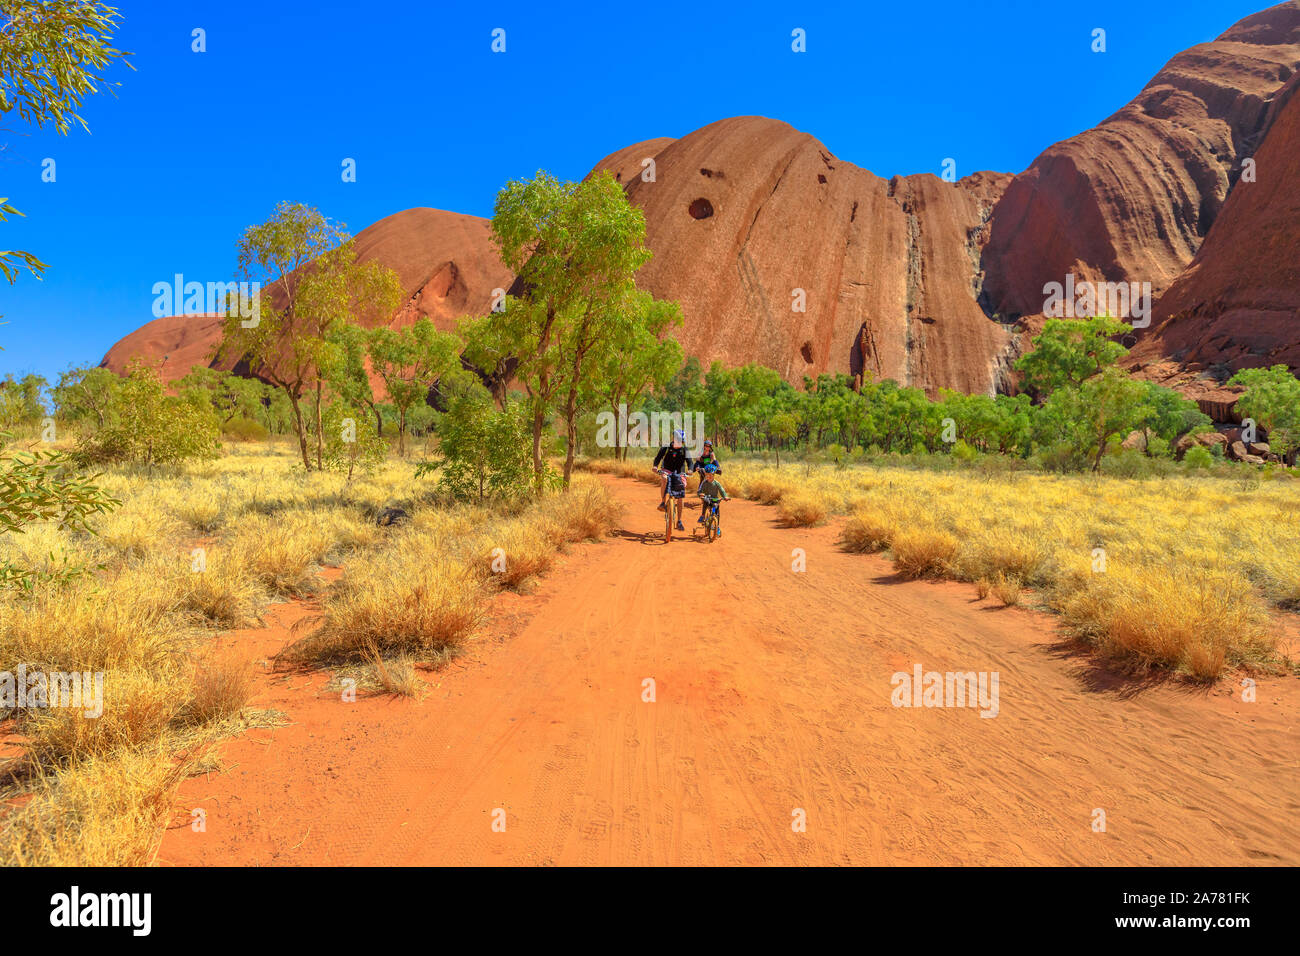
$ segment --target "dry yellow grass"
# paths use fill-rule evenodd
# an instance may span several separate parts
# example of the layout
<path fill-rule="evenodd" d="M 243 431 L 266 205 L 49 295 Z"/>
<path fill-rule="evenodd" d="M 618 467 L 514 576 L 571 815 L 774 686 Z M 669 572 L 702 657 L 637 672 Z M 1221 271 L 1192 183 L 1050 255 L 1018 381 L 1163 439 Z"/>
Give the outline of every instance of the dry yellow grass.
<path fill-rule="evenodd" d="M 955 559 L 960 547 L 957 538 L 948 531 L 930 527 L 904 528 L 894 536 L 891 548 L 893 552 L 895 566 L 900 575 L 909 579 L 950 576 L 955 568 Z"/>
<path fill-rule="evenodd" d="M 782 495 L 777 506 L 778 518 L 787 525 L 794 527 L 810 527 L 824 523 L 829 513 L 826 504 L 815 491 L 799 490 Z"/>
<path fill-rule="evenodd" d="M 399 696 L 418 697 L 423 683 L 417 673 L 414 661 L 407 655 L 399 655 L 386 660 L 374 646 L 366 650 L 365 659 L 372 669 L 373 679 L 382 692 Z"/>
<path fill-rule="evenodd" d="M 132 468 L 109 468 L 101 483 L 124 503 L 119 511 L 93 522 L 101 534 L 75 534 L 46 523 L 0 537 L 0 560 L 55 572 L 66 563 L 88 567 L 88 573 L 65 584 L 40 583 L 30 593 L 0 592 L 0 670 L 103 671 L 104 712 L 97 718 L 71 708 L 37 708 L 12 714 L 24 753 L 9 764 L 2 795 L 22 805 L 0 818 L 0 863 L 116 865 L 150 862 L 169 795 L 192 758 L 206 743 L 260 718 L 247 709 L 252 674 L 239 661 L 213 658 L 207 652 L 208 629 L 253 626 L 268 600 L 316 589 L 320 564 L 346 562 L 348 571 L 327 602 L 326 627 L 313 638 L 320 653 L 351 658 L 374 673 L 376 685 L 390 693 L 417 693 L 416 658 L 438 661 L 472 634 L 496 585 L 487 560 L 493 538 L 522 560 L 530 546 L 537 552 L 520 580 L 542 572 L 565 543 L 601 537 L 613 524 L 618 509 L 595 480 L 579 475 L 573 494 L 503 515 L 472 507 L 434 508 L 431 481 L 415 479 L 411 463 L 391 461 L 351 484 L 338 475 L 301 472 L 291 445 L 242 443 L 218 460 L 146 473 Z M 385 506 L 403 507 L 415 516 L 403 527 L 377 528 L 374 518 Z"/>
<path fill-rule="evenodd" d="M 599 483 L 580 475 L 568 495 L 553 495 L 512 516 L 495 516 L 482 509 L 470 509 L 470 520 L 417 520 L 392 532 L 381 547 L 358 554 L 348 565 L 343 578 L 326 594 L 322 626 L 297 642 L 283 655 L 286 661 L 299 664 L 364 660 L 369 655 L 405 654 L 436 663 L 457 650 L 472 637 L 486 612 L 486 601 L 495 586 L 518 588 L 550 567 L 557 551 L 567 543 L 600 538 L 616 523 L 620 507 Z"/>
<path fill-rule="evenodd" d="M 0 828 L 0 859 L 9 865 L 44 866 L 138 866 L 152 864 L 160 830 L 170 814 L 173 791 L 189 770 L 193 758 L 177 759 L 168 746 L 158 746 L 142 749 L 130 749 L 84 761 L 72 773 L 38 769 L 19 791 L 27 801 L 6 815 Z"/>
<path fill-rule="evenodd" d="M 991 586 L 991 590 L 995 598 L 1004 606 L 1015 606 L 1020 604 L 1022 593 L 1021 583 L 1018 577 L 999 574 Z"/>
<path fill-rule="evenodd" d="M 842 540 L 848 550 L 860 553 L 875 553 L 888 548 L 898 528 L 887 514 L 862 508 L 853 513 L 845 523 L 842 532 Z"/>
<path fill-rule="evenodd" d="M 251 664 L 232 655 L 220 656 L 209 654 L 197 660 L 191 683 L 190 698 L 183 709 L 182 718 L 190 723 L 204 724 L 233 717 L 241 713 L 247 705 L 252 692 L 253 673 Z"/>

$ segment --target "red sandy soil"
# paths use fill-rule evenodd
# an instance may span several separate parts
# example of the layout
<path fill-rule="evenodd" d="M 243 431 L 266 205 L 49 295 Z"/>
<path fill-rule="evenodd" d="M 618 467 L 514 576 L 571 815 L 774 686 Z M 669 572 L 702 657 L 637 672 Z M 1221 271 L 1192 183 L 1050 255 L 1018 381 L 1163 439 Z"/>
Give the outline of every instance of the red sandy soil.
<path fill-rule="evenodd" d="M 969 584 L 899 581 L 886 560 L 842 552 L 835 527 L 782 529 L 772 509 L 739 500 L 724 507 L 724 537 L 713 545 L 680 539 L 665 547 L 650 486 L 605 478 L 628 507 L 622 530 L 603 542 L 574 549 L 531 595 L 502 594 L 494 600 L 491 625 L 463 658 L 434 675 L 423 701 L 374 696 L 343 704 L 321 675 L 260 677 L 256 705 L 284 710 L 289 726 L 252 732 L 223 746 L 225 771 L 188 779 L 178 791 L 176 825 L 165 834 L 158 860 L 164 865 L 459 864 L 1295 864 L 1300 861 L 1299 680 L 1260 679 L 1257 703 L 1243 703 L 1235 679 L 1208 691 L 1173 682 L 1136 683 L 1100 669 L 1060 641 L 1052 617 L 977 600 Z M 894 708 L 889 678 L 919 662 L 927 670 L 998 670 L 1001 714 L 982 720 L 975 709 Z M 313 610 L 297 604 L 277 607 L 266 628 L 227 636 L 253 659 L 266 658 L 290 639 L 287 627 Z M 187 826 L 193 807 L 207 809 L 206 833 Z M 806 573 L 791 572 L 793 548 L 806 549 Z M 1106 833 L 1092 832 L 1093 808 L 1107 812 Z M 642 702 L 643 679 L 657 682 L 657 702 Z M 796 807 L 807 811 L 806 833 L 790 827 Z M 505 810 L 506 831 L 491 828 L 496 808 Z"/>

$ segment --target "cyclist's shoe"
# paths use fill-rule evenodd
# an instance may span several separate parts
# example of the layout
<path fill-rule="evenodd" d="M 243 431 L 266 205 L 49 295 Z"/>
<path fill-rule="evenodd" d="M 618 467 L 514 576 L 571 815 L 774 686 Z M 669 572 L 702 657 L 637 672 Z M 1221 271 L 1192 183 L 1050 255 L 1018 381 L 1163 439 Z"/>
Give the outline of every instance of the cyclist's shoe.
<path fill-rule="evenodd" d="M 658 507 L 659 512 L 660 511 L 666 511 L 666 504 L 662 501 Z"/>
<path fill-rule="evenodd" d="M 676 526 L 676 530 L 683 531 L 685 530 L 683 523 L 679 519 Z"/>
<path fill-rule="evenodd" d="M 702 513 L 697 520 L 697 524 L 703 524 L 705 521 L 705 514 Z"/>
<path fill-rule="evenodd" d="M 715 537 L 720 537 L 721 535 L 721 530 L 722 529 L 719 528 L 715 529 Z"/>

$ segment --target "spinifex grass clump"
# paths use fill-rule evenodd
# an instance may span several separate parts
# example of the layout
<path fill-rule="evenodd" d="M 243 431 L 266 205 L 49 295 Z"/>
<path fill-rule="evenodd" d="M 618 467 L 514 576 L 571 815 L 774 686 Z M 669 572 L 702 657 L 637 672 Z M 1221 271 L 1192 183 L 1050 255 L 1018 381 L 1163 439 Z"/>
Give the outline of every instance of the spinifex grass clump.
<path fill-rule="evenodd" d="M 517 589 L 552 566 L 556 552 L 569 543 L 598 539 L 614 526 L 620 508 L 598 481 L 579 477 L 568 494 L 553 494 L 512 514 L 499 515 L 486 508 L 459 508 L 415 521 L 393 532 L 383 546 L 356 555 L 348 564 L 343 578 L 324 597 L 324 616 L 318 628 L 292 645 L 283 658 L 295 664 L 365 661 L 379 655 L 408 655 L 417 660 L 436 663 L 457 652 L 473 635 L 485 616 L 488 598 L 497 587 Z"/>

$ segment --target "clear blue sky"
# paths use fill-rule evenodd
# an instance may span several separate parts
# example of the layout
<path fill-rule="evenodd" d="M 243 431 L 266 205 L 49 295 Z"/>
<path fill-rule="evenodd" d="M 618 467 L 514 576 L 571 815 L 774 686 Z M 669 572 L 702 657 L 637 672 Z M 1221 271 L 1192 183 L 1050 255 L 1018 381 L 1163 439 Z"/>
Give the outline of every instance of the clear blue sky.
<path fill-rule="evenodd" d="M 0 373 L 36 371 L 52 379 L 70 363 L 97 363 L 113 341 L 152 318 L 152 285 L 179 273 L 202 282 L 231 279 L 240 231 L 268 216 L 278 200 L 306 201 L 357 232 L 385 215 L 417 205 L 486 216 L 502 183 L 544 168 L 564 178 L 580 179 L 604 154 L 656 135 L 679 137 L 722 117 L 753 114 L 778 118 L 820 139 L 837 156 L 883 176 L 940 170 L 944 157 L 955 157 L 959 176 L 983 168 L 1019 173 L 1048 145 L 1092 126 L 1124 105 L 1174 53 L 1212 38 L 1267 3 L 1230 0 L 939 3 L 697 2 L 610 3 L 281 0 L 201 2 L 117 0 L 125 18 L 116 45 L 133 52 L 136 72 L 117 68 L 118 96 L 98 95 L 83 110 L 91 134 L 29 130 L 12 117 L 0 119 L 0 192 L 28 216 L 1 226 L 0 248 L 29 250 L 51 265 L 44 280 L 0 286 Z M 506 54 L 491 53 L 491 30 L 506 29 Z M 357 183 L 340 181 L 343 158 L 357 160 Z M 806 30 L 807 53 L 791 53 L 791 30 Z M 1089 50 L 1096 26 L 1107 30 L 1107 53 Z M 55 158 L 57 182 L 41 182 L 41 162 Z M 190 51 L 195 27 L 206 30 L 206 53 Z"/>

